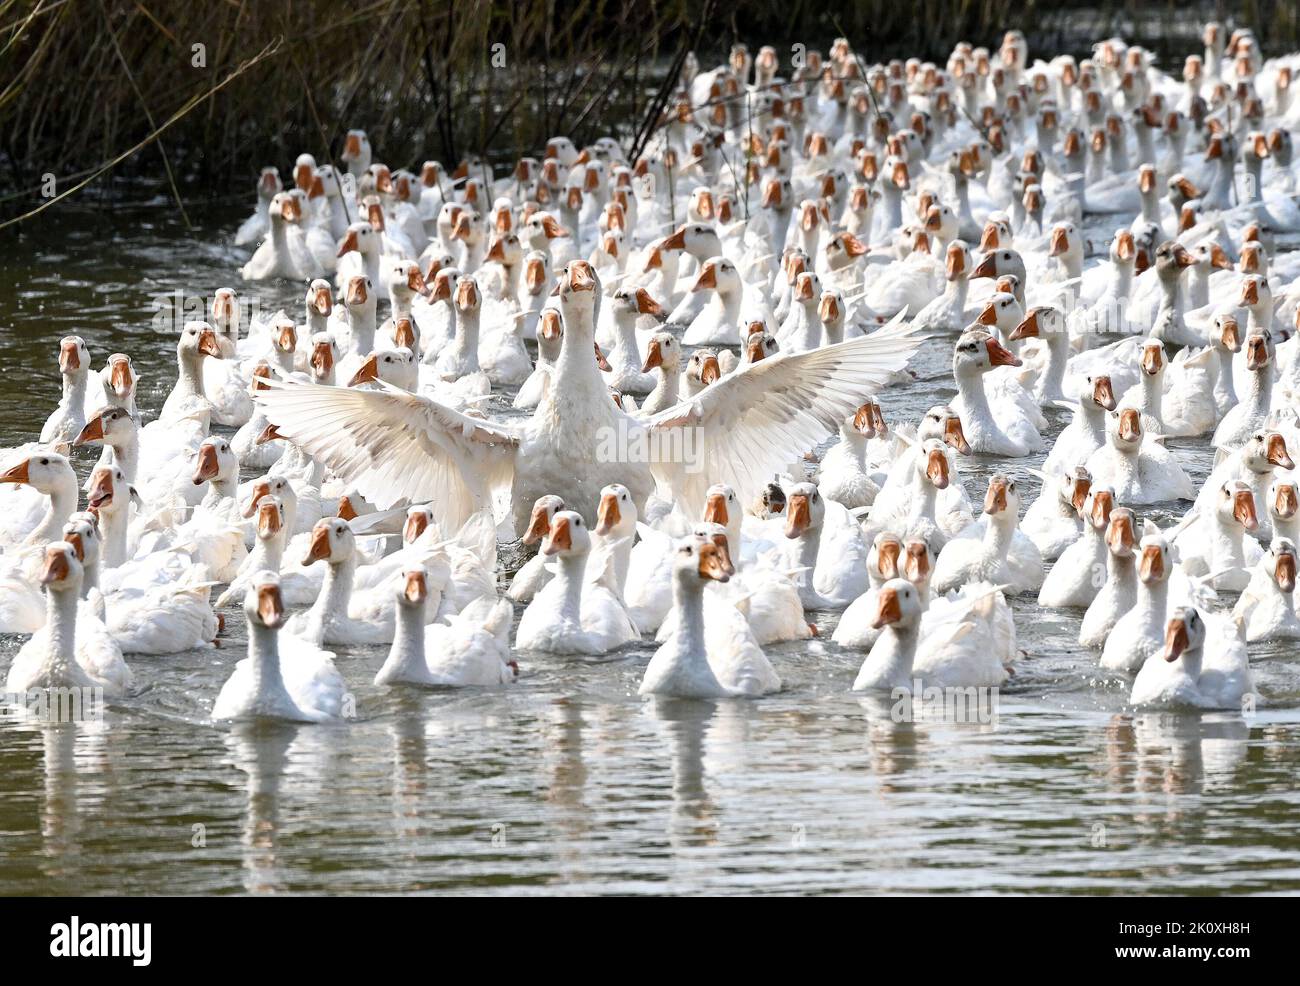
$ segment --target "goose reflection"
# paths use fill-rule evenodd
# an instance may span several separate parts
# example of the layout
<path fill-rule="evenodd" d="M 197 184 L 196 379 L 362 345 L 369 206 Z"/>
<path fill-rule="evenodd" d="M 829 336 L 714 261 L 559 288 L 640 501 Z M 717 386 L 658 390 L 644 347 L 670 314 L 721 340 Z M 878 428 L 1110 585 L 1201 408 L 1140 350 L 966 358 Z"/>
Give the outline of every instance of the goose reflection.
<path fill-rule="evenodd" d="M 714 701 L 655 697 L 648 704 L 657 720 L 665 728 L 671 760 L 672 788 L 672 811 L 669 828 L 670 841 L 676 847 L 688 844 L 695 846 L 716 844 L 718 840 L 718 809 L 706 786 L 704 760 L 707 733 L 719 710 L 719 703 Z"/>
<path fill-rule="evenodd" d="M 247 806 L 241 836 L 245 890 L 250 894 L 282 892 L 286 887 L 278 851 L 282 781 L 288 770 L 290 750 L 302 729 L 297 724 L 266 720 L 238 722 L 224 738 L 234 765 L 247 775 Z"/>
<path fill-rule="evenodd" d="M 1250 724 L 1238 713 L 1155 712 L 1113 717 L 1105 732 L 1106 745 L 1107 781 L 1115 791 L 1145 795 L 1179 795 L 1204 793 L 1235 785 L 1236 777 L 1247 758 Z M 1171 798 L 1142 798 L 1132 816 L 1138 822 L 1176 821 L 1184 811 L 1179 801 Z"/>

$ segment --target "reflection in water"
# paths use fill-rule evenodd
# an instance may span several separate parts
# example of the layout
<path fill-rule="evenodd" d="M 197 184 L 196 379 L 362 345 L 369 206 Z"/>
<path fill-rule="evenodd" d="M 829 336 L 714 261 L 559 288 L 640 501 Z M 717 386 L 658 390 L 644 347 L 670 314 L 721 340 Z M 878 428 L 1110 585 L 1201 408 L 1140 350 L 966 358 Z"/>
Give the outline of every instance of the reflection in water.
<path fill-rule="evenodd" d="M 290 749 L 301 730 L 296 724 L 268 722 L 236 723 L 224 738 L 234 765 L 247 775 L 246 808 L 241 834 L 243 853 L 244 889 L 249 893 L 273 893 L 285 890 L 285 881 L 280 869 L 277 851 L 280 817 L 281 782 L 287 772 Z"/>

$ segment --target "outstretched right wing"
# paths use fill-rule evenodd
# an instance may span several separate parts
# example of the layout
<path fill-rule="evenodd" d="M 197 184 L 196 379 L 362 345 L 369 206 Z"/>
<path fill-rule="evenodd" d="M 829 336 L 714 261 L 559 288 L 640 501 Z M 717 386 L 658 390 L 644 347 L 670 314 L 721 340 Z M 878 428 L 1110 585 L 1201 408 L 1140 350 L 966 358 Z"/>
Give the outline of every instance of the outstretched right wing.
<path fill-rule="evenodd" d="M 513 476 L 513 451 L 521 439 L 517 430 L 462 413 L 433 400 L 388 386 L 381 390 L 361 390 L 288 381 L 272 381 L 255 396 L 282 437 L 304 449 L 381 511 L 404 499 L 419 502 L 429 501 L 443 530 L 457 530 L 474 512 L 491 506 L 490 489 Z"/>

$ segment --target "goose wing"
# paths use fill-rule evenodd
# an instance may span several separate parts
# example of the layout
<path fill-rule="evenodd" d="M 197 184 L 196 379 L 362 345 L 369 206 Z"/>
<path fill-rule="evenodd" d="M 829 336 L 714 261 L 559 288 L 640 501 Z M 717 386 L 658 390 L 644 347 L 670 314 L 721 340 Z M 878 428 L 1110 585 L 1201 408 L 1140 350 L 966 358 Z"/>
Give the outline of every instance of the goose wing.
<path fill-rule="evenodd" d="M 282 436 L 307 451 L 379 509 L 387 509 L 405 498 L 415 502 L 431 501 L 442 512 L 438 519 L 445 529 L 459 528 L 475 511 L 490 506 L 490 491 L 512 478 L 513 452 L 521 439 L 518 430 L 467 415 L 434 400 L 386 385 L 380 390 L 363 390 L 284 381 L 274 382 L 256 396 Z"/>
<path fill-rule="evenodd" d="M 764 484 L 830 435 L 897 371 L 903 369 L 924 338 L 914 325 L 902 323 L 902 314 L 873 334 L 798 354 L 780 354 L 751 364 L 703 389 L 700 393 L 649 418 L 644 424 L 654 432 L 677 432 L 681 438 L 674 443 L 658 442 L 653 446 L 655 480 L 692 514 L 702 506 L 708 486 L 721 482 L 731 485 L 744 500 L 757 494 Z"/>

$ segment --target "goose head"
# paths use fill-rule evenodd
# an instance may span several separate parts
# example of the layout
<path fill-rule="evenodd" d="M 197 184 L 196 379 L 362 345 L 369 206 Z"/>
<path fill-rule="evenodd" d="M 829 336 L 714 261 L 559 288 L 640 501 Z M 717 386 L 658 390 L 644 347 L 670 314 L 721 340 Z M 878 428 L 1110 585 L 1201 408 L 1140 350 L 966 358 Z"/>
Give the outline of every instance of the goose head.
<path fill-rule="evenodd" d="M 1257 312 L 1271 310 L 1272 304 L 1272 294 L 1266 278 L 1258 274 L 1247 274 L 1242 277 L 1241 284 L 1240 305 L 1251 309 Z"/>
<path fill-rule="evenodd" d="M 703 388 L 717 381 L 722 375 L 719 361 L 716 351 L 709 349 L 697 349 L 692 355 L 687 365 L 686 374 L 692 384 L 698 388 Z"/>
<path fill-rule="evenodd" d="M 314 383 L 332 385 L 334 381 L 334 371 L 340 357 L 340 351 L 332 332 L 319 332 L 312 335 L 309 359 L 309 368 Z"/>
<path fill-rule="evenodd" d="M 730 552 L 730 537 L 727 528 L 720 524 L 703 521 L 692 526 L 692 536 L 704 542 L 712 543 L 717 549 L 723 572 L 729 577 L 734 575 L 736 571 Z"/>
<path fill-rule="evenodd" d="M 825 505 L 815 484 L 809 483 L 801 483 L 793 486 L 786 493 L 786 508 L 787 522 L 785 528 L 785 537 L 792 539 L 802 538 L 806 536 L 817 537 L 821 529 L 825 513 Z"/>
<path fill-rule="evenodd" d="M 1137 253 L 1136 239 L 1131 229 L 1121 229 L 1116 231 L 1109 248 L 1109 255 L 1112 264 L 1132 270 L 1135 264 Z"/>
<path fill-rule="evenodd" d="M 269 570 L 264 570 L 254 574 L 250 581 L 244 597 L 244 611 L 249 626 L 263 628 L 274 631 L 280 629 L 285 620 L 286 611 L 281 592 L 280 578 L 278 574 Z"/>
<path fill-rule="evenodd" d="M 1018 516 L 1020 500 L 1015 480 L 1003 473 L 995 473 L 990 477 L 984 501 L 983 512 L 996 522 L 1015 522 Z"/>
<path fill-rule="evenodd" d="M 767 332 L 765 324 L 761 321 L 756 321 L 751 323 L 746 334 L 745 341 L 744 363 L 754 363 L 775 355 L 779 352 L 779 345 L 774 336 Z"/>
<path fill-rule="evenodd" d="M 1008 338 L 1013 341 L 1031 338 L 1046 337 L 1056 339 L 1068 339 L 1065 317 L 1059 309 L 1051 306 L 1038 306 L 1030 309 L 1023 320 L 1014 329 Z"/>
<path fill-rule="evenodd" d="M 403 524 L 402 539 L 404 545 L 410 545 L 419 540 L 431 527 L 434 521 L 433 511 L 426 503 L 409 507 Z"/>
<path fill-rule="evenodd" d="M 565 557 L 586 555 L 590 552 L 591 546 L 590 534 L 580 514 L 575 511 L 558 510 L 552 518 L 549 530 L 542 542 L 541 551 L 543 555 L 548 557 L 555 556 Z"/>
<path fill-rule="evenodd" d="M 326 319 L 332 314 L 334 301 L 331 287 L 329 282 L 321 277 L 311 281 L 307 289 L 304 301 L 305 310 L 309 321 Z"/>
<path fill-rule="evenodd" d="M 968 278 L 971 270 L 972 260 L 969 247 L 960 239 L 951 241 L 945 250 L 945 275 L 947 280 L 951 282 Z"/>
<path fill-rule="evenodd" d="M 900 561 L 904 546 L 899 536 L 889 531 L 881 531 L 875 537 L 868 553 L 867 562 L 868 575 L 872 582 L 878 585 L 901 576 Z"/>
<path fill-rule="evenodd" d="M 733 262 L 722 256 L 715 256 L 703 263 L 698 276 L 691 288 L 691 292 L 714 290 L 728 296 L 735 296 L 742 287 L 741 278 Z"/>
<path fill-rule="evenodd" d="M 651 339 L 647 347 L 647 355 L 641 370 L 644 374 L 657 367 L 662 367 L 664 373 L 670 374 L 676 372 L 680 367 L 681 349 L 677 338 L 670 332 L 663 331 L 655 334 Z"/>
<path fill-rule="evenodd" d="M 710 581 L 728 582 L 734 570 L 726 553 L 710 538 L 693 535 L 680 540 L 674 550 L 674 574 L 677 579 L 702 583 Z"/>
<path fill-rule="evenodd" d="M 1289 595 L 1295 590 L 1297 573 L 1297 548 L 1293 541 L 1285 537 L 1275 537 L 1271 543 L 1263 563 L 1282 593 Z"/>
<path fill-rule="evenodd" d="M 1242 460 L 1244 465 L 1253 472 L 1261 474 L 1270 472 L 1275 468 L 1290 470 L 1295 466 L 1282 433 L 1274 430 L 1261 430 L 1252 434 L 1242 449 Z"/>
<path fill-rule="evenodd" d="M 905 541 L 899 565 L 899 574 L 923 593 L 928 586 L 934 563 L 933 551 L 925 539 L 913 536 Z"/>
<path fill-rule="evenodd" d="M 403 347 L 390 350 L 374 351 L 369 353 L 346 386 L 353 387 L 366 383 L 382 382 L 412 393 L 417 386 L 418 368 L 413 350 Z"/>
<path fill-rule="evenodd" d="M 548 494 L 537 499 L 532 508 L 529 527 L 524 534 L 522 540 L 524 544 L 532 544 L 540 541 L 548 535 L 553 521 L 556 514 L 564 509 L 564 501 L 560 496 Z"/>
<path fill-rule="evenodd" d="M 1136 454 L 1142 445 L 1144 434 L 1141 423 L 1141 412 L 1135 408 L 1122 408 L 1109 413 L 1107 421 L 1107 438 L 1117 450 L 1131 454 Z"/>
<path fill-rule="evenodd" d="M 1253 329 L 1247 336 L 1244 346 L 1246 353 L 1246 364 L 1249 371 L 1260 372 L 1267 370 L 1273 362 L 1275 351 L 1275 347 L 1271 333 L 1261 329 Z"/>
<path fill-rule="evenodd" d="M 1168 539 L 1153 521 L 1147 520 L 1144 525 L 1143 534 L 1138 547 L 1139 562 L 1138 571 L 1139 577 L 1144 584 L 1151 585 L 1163 582 L 1167 577 L 1171 569 L 1172 549 Z"/>
<path fill-rule="evenodd" d="M 1081 263 L 1084 251 L 1082 237 L 1078 229 L 1073 223 L 1067 222 L 1057 223 L 1053 228 L 1049 238 L 1049 257 L 1059 257 L 1070 263 Z"/>
<path fill-rule="evenodd" d="M 1096 532 L 1101 533 L 1106 530 L 1111 513 L 1115 507 L 1115 497 L 1113 489 L 1108 486 L 1094 484 L 1085 500 L 1081 514 L 1085 522 Z"/>
<path fill-rule="evenodd" d="M 368 323 L 374 321 L 377 299 L 372 281 L 367 275 L 358 274 L 349 277 L 344 292 L 343 302 L 350 316 Z"/>
<path fill-rule="evenodd" d="M 76 475 L 67 458 L 54 452 L 39 452 L 12 463 L 0 473 L 0 483 L 11 483 L 29 486 L 47 496 L 59 491 L 76 488 Z"/>
<path fill-rule="evenodd" d="M 101 539 L 97 516 L 85 511 L 72 514 L 62 529 L 62 540 L 72 546 L 79 561 L 87 568 L 96 565 L 100 559 Z"/>
<path fill-rule="evenodd" d="M 936 437 L 922 441 L 917 447 L 918 471 L 930 485 L 939 490 L 946 489 L 950 483 L 950 468 L 944 442 Z"/>
<path fill-rule="evenodd" d="M 979 249 L 986 259 L 1005 247 L 1009 250 L 1012 239 L 1012 232 L 1009 219 L 1004 213 L 992 213 L 986 220 L 981 235 Z M 972 276 L 980 277 L 984 276 L 993 277 L 999 276 L 996 260 L 991 262 L 986 275 L 972 273 Z M 1003 261 L 1006 266 L 1014 266 L 1014 261 L 1008 258 Z"/>
<path fill-rule="evenodd" d="M 1004 275 L 1010 274 L 1019 278 L 1021 283 L 1025 282 L 1026 271 L 1023 260 L 1017 251 L 1010 249 L 996 249 L 985 256 L 976 267 L 972 276 L 978 278 L 994 278 Z"/>
<path fill-rule="evenodd" d="M 282 498 L 272 495 L 267 495 L 259 498 L 254 511 L 256 518 L 255 526 L 257 538 L 262 541 L 270 541 L 276 539 L 285 528 L 285 506 Z"/>
<path fill-rule="evenodd" d="M 869 400 L 864 403 L 847 419 L 847 423 L 853 432 L 866 439 L 883 438 L 888 434 L 888 427 L 885 421 L 879 404 L 874 400 Z"/>
<path fill-rule="evenodd" d="M 395 594 L 398 608 L 422 612 L 429 597 L 428 574 L 424 567 L 418 564 L 404 568 L 395 581 Z"/>
<path fill-rule="evenodd" d="M 192 476 L 193 485 L 197 486 L 210 481 L 230 481 L 238 479 L 239 462 L 231 448 L 229 441 L 220 437 L 210 436 L 200 444 L 195 457 L 195 470 Z"/>
<path fill-rule="evenodd" d="M 1158 378 L 1164 373 L 1166 358 L 1163 342 L 1158 339 L 1150 338 L 1143 342 L 1139 355 L 1139 368 L 1142 374 L 1147 377 Z"/>
<path fill-rule="evenodd" d="M 472 208 L 465 207 L 460 209 L 451 231 L 451 239 L 463 241 L 469 249 L 474 250 L 485 240 L 485 225 L 482 215 Z"/>
<path fill-rule="evenodd" d="M 814 271 L 804 271 L 797 276 L 792 297 L 794 301 L 805 305 L 810 308 L 814 308 L 819 302 L 822 292 L 821 280 Z"/>
<path fill-rule="evenodd" d="M 227 287 L 217 288 L 214 293 L 211 305 L 211 323 L 222 336 L 233 339 L 238 338 L 242 306 L 238 295 L 234 289 Z"/>
<path fill-rule="evenodd" d="M 523 259 L 524 253 L 523 247 L 517 235 L 511 232 L 499 233 L 493 235 L 484 258 L 486 262 L 496 262 L 507 268 L 516 268 Z"/>
<path fill-rule="evenodd" d="M 177 346 L 178 361 L 195 366 L 205 355 L 221 359 L 221 353 L 215 332 L 208 322 L 190 321 L 185 323 L 180 335 Z"/>
<path fill-rule="evenodd" d="M 340 564 L 352 557 L 355 549 L 355 536 L 347 521 L 338 517 L 320 519 L 314 526 L 307 552 L 301 564 L 307 566 L 323 560 L 332 565 Z"/>
<path fill-rule="evenodd" d="M 935 405 L 926 411 L 921 420 L 917 433 L 917 439 L 922 441 L 932 438 L 939 438 L 949 447 L 965 455 L 971 454 L 971 449 L 964 434 L 960 417 L 955 410 L 946 405 Z"/>
<path fill-rule="evenodd" d="M 877 602 L 877 611 L 871 625 L 874 629 L 882 629 L 888 626 L 900 630 L 916 630 L 922 614 L 920 595 L 916 587 L 904 578 L 895 578 L 884 583 L 878 591 Z"/>
<path fill-rule="evenodd" d="M 1300 511 L 1300 485 L 1292 475 L 1278 475 L 1270 485 L 1268 496 L 1268 508 L 1272 520 L 1286 522 L 1292 520 Z"/>
<path fill-rule="evenodd" d="M 1114 394 L 1111 377 L 1107 375 L 1084 376 L 1079 383 L 1078 399 L 1085 408 L 1094 407 L 1104 411 L 1113 411 L 1116 406 L 1116 400 Z"/>
<path fill-rule="evenodd" d="M 630 536 L 635 533 L 637 520 L 637 511 L 629 490 L 621 484 L 609 484 L 601 490 L 597 511 L 594 533 L 598 535 L 617 539 Z"/>
<path fill-rule="evenodd" d="M 827 238 L 823 247 L 828 269 L 835 271 L 843 269 L 868 252 L 868 247 L 851 232 L 838 232 Z"/>
<path fill-rule="evenodd" d="M 1241 244 L 1238 268 L 1243 274 L 1254 275 L 1265 275 L 1263 286 L 1267 288 L 1268 256 L 1263 244 L 1257 240 L 1247 240 Z"/>
<path fill-rule="evenodd" d="M 713 227 L 703 223 L 689 223 L 681 226 L 672 234 L 663 240 L 661 245 L 662 249 L 683 250 L 692 256 L 702 264 L 723 253 L 721 242 L 717 232 Z"/>
<path fill-rule="evenodd" d="M 658 323 L 664 322 L 668 316 L 663 308 L 650 294 L 645 288 L 629 288 L 623 287 L 614 292 L 610 303 L 616 316 L 635 319 L 642 315 L 649 315 Z"/>
<path fill-rule="evenodd" d="M 287 514 L 291 504 L 296 504 L 296 494 L 288 480 L 281 476 L 265 475 L 253 481 L 248 498 L 240 514 L 245 518 L 253 517 L 262 500 L 268 497 L 274 497 L 280 500 Z"/>
<path fill-rule="evenodd" d="M 138 427 L 124 407 L 107 406 L 92 414 L 73 442 L 74 446 L 90 444 L 120 445 L 127 441 Z"/>
<path fill-rule="evenodd" d="M 428 289 L 418 262 L 413 260 L 401 260 L 394 264 L 387 277 L 387 286 L 391 297 L 400 299 L 409 304 L 417 295 L 424 295 Z"/>
<path fill-rule="evenodd" d="M 995 338 L 982 328 L 977 327 L 966 331 L 960 336 L 954 350 L 953 369 L 954 375 L 960 378 L 983 374 L 998 366 L 1022 366 L 1022 361 L 999 343 Z"/>
<path fill-rule="evenodd" d="M 58 541 L 46 545 L 42 557 L 38 580 L 47 591 L 61 594 L 66 593 L 79 593 L 82 584 L 84 571 L 74 546 L 65 541 Z"/>
<path fill-rule="evenodd" d="M 297 348 L 297 326 L 291 318 L 285 317 L 279 317 L 272 320 L 269 330 L 273 349 L 281 358 L 282 363 L 288 368 L 288 364 L 292 362 Z"/>
<path fill-rule="evenodd" d="M 1076 514 L 1081 514 L 1091 491 L 1093 478 L 1088 469 L 1084 465 L 1080 464 L 1063 470 L 1058 474 L 1056 494 L 1060 503 L 1068 507 Z"/>
<path fill-rule="evenodd" d="M 1111 554 L 1120 558 L 1132 558 L 1135 554 L 1134 548 L 1137 541 L 1135 516 L 1131 510 L 1125 507 L 1115 507 L 1111 512 L 1105 531 L 1105 542 Z"/>
<path fill-rule="evenodd" d="M 1254 495 L 1250 486 L 1242 480 L 1229 480 L 1221 485 L 1215 505 L 1216 514 L 1221 523 L 1230 528 L 1239 528 L 1252 533 L 1259 528 Z"/>
<path fill-rule="evenodd" d="M 90 358 L 89 351 L 83 339 L 78 336 L 67 336 L 60 341 L 58 361 L 61 374 L 66 377 L 73 377 L 84 378 L 90 370 Z"/>
<path fill-rule="evenodd" d="M 283 227 L 284 223 L 295 224 L 301 219 L 303 192 L 296 196 L 291 192 L 281 192 L 273 196 L 267 209 L 267 213 L 270 223 L 273 228 Z"/>
<path fill-rule="evenodd" d="M 1241 329 L 1234 311 L 1230 310 L 1216 314 L 1213 320 L 1213 328 L 1210 334 L 1210 342 L 1218 351 L 1232 353 L 1238 352 L 1241 348 Z"/>
<path fill-rule="evenodd" d="M 720 525 L 729 531 L 734 529 L 738 532 L 741 519 L 741 511 L 736 492 L 728 484 L 714 484 L 707 489 L 702 520 L 707 523 Z"/>
<path fill-rule="evenodd" d="M 345 234 L 338 247 L 336 256 L 340 258 L 349 252 L 354 251 L 361 253 L 363 257 L 378 257 L 380 242 L 379 234 L 369 221 L 357 221 L 349 225 Z"/>
<path fill-rule="evenodd" d="M 138 380 L 130 357 L 122 353 L 114 353 L 108 357 L 106 366 L 99 372 L 107 399 L 120 405 L 126 405 L 134 397 Z"/>
<path fill-rule="evenodd" d="M 1206 637 L 1206 625 L 1196 609 L 1190 606 L 1174 608 L 1166 624 L 1165 646 L 1163 652 L 1164 661 L 1171 663 L 1176 662 L 1185 654 L 1198 654 L 1204 645 Z"/>
<path fill-rule="evenodd" d="M 348 164 L 350 170 L 355 174 L 367 171 L 371 165 L 372 149 L 366 131 L 359 129 L 352 129 L 347 132 L 340 158 Z"/>
<path fill-rule="evenodd" d="M 1215 240 L 1207 240 L 1196 245 L 1191 249 L 1192 265 L 1200 275 L 1208 277 L 1215 269 L 1232 269 L 1232 263 L 1223 249 Z"/>
<path fill-rule="evenodd" d="M 283 190 L 283 183 L 277 167 L 267 166 L 260 170 L 257 186 L 259 200 L 267 204 L 273 196 Z"/>
<path fill-rule="evenodd" d="M 594 312 L 597 299 L 601 292 L 601 286 L 597 273 L 590 263 L 584 260 L 574 260 L 560 271 L 554 293 L 558 296 L 566 327 L 572 328 L 573 315 L 577 313 L 585 314 L 589 318 Z"/>
<path fill-rule="evenodd" d="M 87 503 L 88 511 L 98 518 L 105 516 L 114 516 L 126 510 L 135 495 L 133 488 L 127 483 L 125 475 L 119 467 L 109 464 L 97 466 L 91 473 L 87 495 Z"/>

